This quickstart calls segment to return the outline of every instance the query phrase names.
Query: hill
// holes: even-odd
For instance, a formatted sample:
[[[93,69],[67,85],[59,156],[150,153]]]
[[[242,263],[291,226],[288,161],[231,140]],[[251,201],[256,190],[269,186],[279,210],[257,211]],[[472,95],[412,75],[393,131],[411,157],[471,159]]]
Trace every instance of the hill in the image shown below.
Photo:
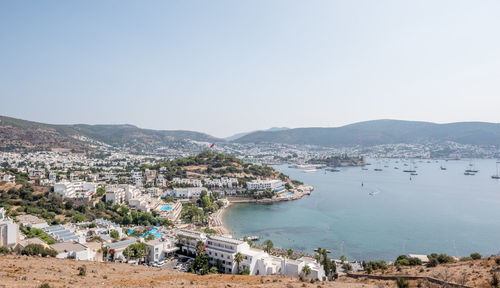
[[[102,143],[116,147],[125,147],[133,149],[137,151],[178,144],[186,141],[211,142],[216,142],[225,141],[206,134],[198,132],[178,130],[159,130],[143,129],[129,124],[119,125],[88,125],[84,124],[70,125],[57,125],[47,124],[23,120],[4,116],[0,116],[0,150],[14,151],[27,150],[47,150],[58,148],[74,150],[79,152],[90,150],[97,144]]]
[[[327,146],[353,146],[358,145],[369,146],[385,144],[439,142],[451,141],[463,144],[480,145],[500,145],[500,124],[495,123],[477,122],[461,122],[445,124],[439,124],[428,122],[405,121],[399,120],[376,120],[372,121],[361,122],[335,128],[300,128],[278,131],[261,131],[252,133],[235,140],[235,142],[242,143],[276,143]]]
[[[228,137],[224,138],[227,141],[233,141],[238,139],[244,136],[248,135],[252,133],[258,132],[275,131],[281,131],[290,129],[291,128],[281,127],[274,127],[264,130],[257,130],[255,131],[238,133]]]
[[[395,277],[402,278],[414,276],[422,277],[422,280],[409,280],[409,287],[445,287],[425,280],[426,277],[457,284],[449,287],[483,287],[492,287],[493,275],[498,275],[499,270],[494,257],[478,260],[462,261],[451,264],[445,264],[432,268],[420,266],[404,267],[400,268],[392,267],[384,271],[376,271],[369,275],[372,279],[365,277],[356,278],[343,276],[333,282],[318,282],[314,283],[302,282],[297,278],[279,275],[267,276],[249,276],[221,274],[212,274],[203,276],[151,267],[109,262],[105,263],[81,261],[76,260],[7,255],[0,255],[0,261],[2,265],[0,271],[0,283],[6,287],[38,287],[45,282],[52,287],[174,287],[220,288],[267,287],[272,288],[285,287],[292,288],[307,287],[311,288],[324,287],[335,288],[339,287],[350,288],[398,287],[395,280],[387,280]],[[85,276],[79,276],[79,267],[85,265],[87,271]]]
[[[251,276],[214,274],[202,276],[170,270],[164,270],[157,268],[117,263],[101,263],[63,259],[17,256],[10,255],[4,256],[0,255],[0,263],[2,263],[0,270],[0,287],[40,287],[44,282],[53,287],[159,287],[222,288],[231,287],[235,288],[258,287],[271,287],[276,288],[287,287],[292,288],[305,287],[314,288],[318,287],[318,283],[313,284],[300,282],[298,278],[277,275],[273,276]],[[322,282],[320,287],[370,288],[378,286],[355,283]],[[78,276],[78,267],[86,266],[86,276]]]

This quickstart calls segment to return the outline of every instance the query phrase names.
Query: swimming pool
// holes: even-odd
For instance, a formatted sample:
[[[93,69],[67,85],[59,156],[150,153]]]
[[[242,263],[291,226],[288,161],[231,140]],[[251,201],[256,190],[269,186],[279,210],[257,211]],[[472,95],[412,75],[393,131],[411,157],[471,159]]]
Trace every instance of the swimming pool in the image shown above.
[[[163,234],[161,233],[155,233],[159,230],[156,227],[154,228],[142,235],[137,236],[140,237],[149,237],[147,236],[152,235],[156,238],[159,238],[163,236]],[[128,233],[129,237],[135,231],[131,229],[130,229]]]
[[[295,194],[293,193],[286,193],[285,196],[288,197],[292,196]]]
[[[160,209],[160,211],[169,211],[173,208],[171,206],[165,205],[166,206],[162,206]]]

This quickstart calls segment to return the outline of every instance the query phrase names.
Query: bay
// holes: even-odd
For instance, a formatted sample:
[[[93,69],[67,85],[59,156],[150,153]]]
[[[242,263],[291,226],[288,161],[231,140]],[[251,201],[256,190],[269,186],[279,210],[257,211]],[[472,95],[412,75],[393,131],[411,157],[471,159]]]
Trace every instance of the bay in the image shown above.
[[[357,167],[341,168],[341,172],[326,172],[322,170],[312,173],[308,173],[282,165],[272,166],[277,170],[314,187],[313,193],[299,200],[268,204],[237,204],[230,206],[224,215],[224,224],[237,238],[246,235],[258,235],[265,239],[271,239],[277,247],[310,253],[317,247],[330,249],[334,258],[343,254],[353,260],[394,260],[398,255],[412,253],[416,254],[445,253],[455,256],[465,256],[475,252],[487,255],[500,253],[500,181],[490,178],[496,171],[496,160],[490,159],[447,161],[433,161],[384,159],[372,161],[367,171]],[[474,176],[465,176],[464,171],[472,163],[479,172]],[[412,176],[401,171],[411,167],[412,163],[417,167],[418,176]],[[441,170],[440,165],[445,165],[447,170]],[[373,171],[381,167],[384,171]]]

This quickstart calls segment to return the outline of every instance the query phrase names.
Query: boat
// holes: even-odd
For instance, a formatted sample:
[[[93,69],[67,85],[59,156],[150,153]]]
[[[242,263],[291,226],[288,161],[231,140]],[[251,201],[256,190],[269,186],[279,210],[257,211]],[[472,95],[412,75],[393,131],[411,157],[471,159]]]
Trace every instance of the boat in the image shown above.
[[[325,170],[332,172],[339,172],[342,171],[336,168],[326,168]]]
[[[474,176],[475,174],[476,173],[468,172],[467,171],[463,173],[465,174],[463,175],[470,176]]]
[[[319,171],[316,169],[305,169],[303,170],[302,171],[302,172],[307,173],[313,173]]]
[[[394,169],[399,169],[399,167],[394,167]]]
[[[442,165],[441,163],[440,169],[443,170],[447,170],[447,168],[444,162]]]
[[[374,171],[383,171],[383,169],[379,168],[375,168]]]
[[[362,170],[368,170],[368,168],[364,167],[362,167]]]
[[[500,162],[497,162],[496,169],[497,167],[497,171],[496,175],[492,175],[491,178],[494,179],[500,179],[499,170],[498,164],[500,163]]]
[[[412,162],[411,165],[409,169],[402,170],[404,171],[402,172],[409,173],[416,173],[416,171],[414,167],[414,165]]]
[[[410,173],[410,175],[415,176],[419,175],[415,172],[412,173]]]
[[[474,174],[480,171],[476,169],[473,162],[472,163],[472,159],[469,164],[469,168],[468,168],[464,171],[467,173],[472,173]]]

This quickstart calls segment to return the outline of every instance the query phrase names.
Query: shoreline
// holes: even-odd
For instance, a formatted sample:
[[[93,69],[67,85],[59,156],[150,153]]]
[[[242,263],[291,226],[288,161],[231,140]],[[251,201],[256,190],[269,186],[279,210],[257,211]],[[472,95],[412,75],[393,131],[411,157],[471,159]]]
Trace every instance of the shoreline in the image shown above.
[[[227,208],[232,205],[232,202],[228,200],[228,204],[221,208],[212,215],[213,226],[211,228],[215,230],[216,231],[218,235],[231,235],[230,231],[227,228],[224,223],[223,218]]]
[[[313,186],[305,185],[301,185],[296,188],[283,192],[280,197],[277,197],[273,199],[255,199],[247,198],[231,197],[227,197],[228,204],[221,208],[212,215],[211,223],[212,221],[214,226],[210,227],[215,230],[218,235],[229,235],[232,237],[234,236],[225,224],[224,221],[224,215],[228,207],[234,204],[243,203],[275,203],[279,202],[297,200],[302,198],[307,195],[310,195],[314,189]],[[287,194],[285,193],[292,193],[295,195],[289,196],[282,196]]]

